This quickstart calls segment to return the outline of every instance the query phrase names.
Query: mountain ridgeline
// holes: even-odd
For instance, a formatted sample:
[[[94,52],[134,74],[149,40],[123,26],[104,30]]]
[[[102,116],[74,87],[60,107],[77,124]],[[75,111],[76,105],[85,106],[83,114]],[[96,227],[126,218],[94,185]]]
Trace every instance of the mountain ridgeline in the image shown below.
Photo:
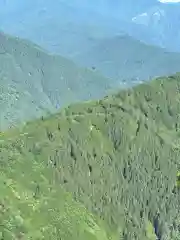
[[[124,82],[125,85],[128,86],[132,84],[136,84],[140,82],[149,80],[155,77],[164,76],[176,73],[179,69],[180,57],[180,53],[169,52],[165,49],[155,46],[146,44],[127,35],[121,35],[110,38],[103,39],[96,44],[89,50],[85,53],[75,56],[74,61],[76,61],[81,65],[91,68],[92,67],[103,73],[106,77],[114,79],[114,81],[120,85]]]
[[[102,98],[110,92],[120,86],[128,87],[146,80],[150,80],[153,77],[176,73],[179,68],[180,54],[166,52],[160,48],[146,45],[128,36],[118,36],[114,38],[102,40],[90,51],[84,54],[75,56],[74,62],[61,56],[51,54],[43,49],[39,46],[27,40],[16,38],[0,32],[0,63],[1,67],[0,72],[0,106],[1,110],[0,121],[0,130],[8,128],[49,113],[54,113],[59,109],[72,103],[77,102]]]
[[[63,57],[50,54],[38,46],[26,40],[19,39],[0,32],[0,107],[1,111],[0,118],[0,130],[10,127],[34,118],[39,117],[43,114],[51,113],[56,111],[60,108],[74,102],[85,100],[94,99],[104,96],[110,88],[111,84],[110,80],[91,70],[84,68],[77,67],[73,62]]]
[[[1,165],[0,198],[0,231],[3,239],[57,239],[70,240],[74,239],[103,240],[180,240],[180,194],[177,176],[179,175],[180,167],[179,157],[180,153],[180,73],[167,77],[154,79],[150,83],[146,83],[106,96],[100,100],[74,104],[51,116],[30,122],[21,127],[2,132],[0,136],[0,161]]]

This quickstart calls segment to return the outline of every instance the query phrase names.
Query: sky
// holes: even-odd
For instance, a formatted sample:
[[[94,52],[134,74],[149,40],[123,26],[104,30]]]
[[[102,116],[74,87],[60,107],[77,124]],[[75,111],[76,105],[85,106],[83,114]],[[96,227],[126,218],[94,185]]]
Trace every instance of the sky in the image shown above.
[[[159,0],[159,2],[163,3],[167,3],[165,4],[170,3],[180,3],[180,0]]]

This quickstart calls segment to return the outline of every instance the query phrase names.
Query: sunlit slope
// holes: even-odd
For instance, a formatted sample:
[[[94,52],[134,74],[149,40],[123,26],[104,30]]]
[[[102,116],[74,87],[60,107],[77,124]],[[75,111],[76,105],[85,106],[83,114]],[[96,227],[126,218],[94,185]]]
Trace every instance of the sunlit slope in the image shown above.
[[[110,84],[109,80],[87,69],[79,68],[72,62],[67,59],[60,56],[50,55],[38,46],[28,41],[12,37],[1,32],[0,33],[0,112],[0,130],[16,124],[42,115],[47,113],[47,111],[53,112],[61,107],[74,102],[82,100],[87,100],[101,97],[105,94],[107,94]]]
[[[69,193],[66,193],[59,185],[54,177],[56,173],[49,169],[42,160],[35,161],[33,154],[29,152],[25,157],[14,145],[13,149],[11,144],[8,145],[10,153],[8,157],[5,149],[5,145],[1,144],[0,148],[1,156],[0,192],[0,235],[1,239],[12,240],[17,240],[21,239],[26,240],[30,239],[39,240],[43,239],[56,240],[74,240],[78,239],[81,240],[101,240],[116,239],[115,236],[110,238],[109,232],[106,232],[105,226],[91,214],[80,204],[74,201]]]
[[[1,134],[0,145],[1,168],[3,173],[2,177],[6,179],[12,179],[11,188],[6,188],[2,180],[0,188],[7,189],[0,195],[1,199],[10,199],[5,203],[13,209],[18,209],[23,213],[27,229],[36,229],[36,221],[29,222],[28,201],[42,207],[40,212],[36,212],[38,223],[43,225],[46,221],[53,226],[61,226],[61,219],[57,212],[61,210],[66,195],[60,194],[61,186],[64,190],[71,193],[76,201],[82,203],[90,212],[103,221],[107,232],[119,233],[119,239],[130,240],[134,239],[143,240],[154,240],[158,239],[179,240],[180,236],[179,228],[180,224],[180,197],[178,187],[178,177],[180,169],[179,157],[180,153],[180,123],[179,119],[180,109],[180,75],[173,76],[154,80],[150,83],[141,85],[125,91],[107,97],[102,100],[73,105],[46,119],[42,118],[36,121],[27,123],[22,129],[15,129]],[[39,195],[41,204],[45,197],[50,199],[48,205],[53,207],[57,221],[52,220],[53,213],[43,212],[44,205],[39,205],[37,200],[32,199],[32,194],[39,184]],[[23,200],[17,200],[18,204],[11,202],[11,195],[14,199],[12,191],[13,186]],[[27,192],[28,199],[22,196],[22,191]],[[6,209],[7,219],[12,215]],[[52,182],[52,191],[47,187]],[[41,189],[46,193],[41,195]],[[5,227],[10,226],[5,221]],[[57,200],[52,200],[55,195]],[[24,201],[23,205],[20,201]]]

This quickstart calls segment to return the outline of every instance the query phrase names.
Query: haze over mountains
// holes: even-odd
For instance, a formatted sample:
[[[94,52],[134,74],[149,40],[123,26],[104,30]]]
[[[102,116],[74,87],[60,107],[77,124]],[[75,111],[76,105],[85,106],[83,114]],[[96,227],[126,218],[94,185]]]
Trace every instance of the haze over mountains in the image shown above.
[[[151,79],[152,77],[175,73],[179,70],[179,55],[169,51],[179,51],[180,34],[177,25],[179,25],[179,4],[174,5],[164,4],[157,1],[139,1],[134,5],[132,1],[121,2],[117,1],[102,1],[82,1],[65,1],[63,0],[55,1],[53,5],[50,0],[26,1],[4,1],[0,0],[0,17],[1,29],[12,34],[31,40],[46,49],[51,53],[59,54],[72,60],[80,66],[95,69],[106,77],[113,79],[112,81],[122,86],[122,80],[126,86],[145,80]],[[163,49],[154,47],[151,44],[167,48]],[[147,47],[143,42],[151,45]]]
[[[51,54],[47,52],[39,46],[28,41],[10,36],[1,32],[0,37],[0,57],[1,69],[0,73],[1,81],[1,98],[0,105],[1,109],[0,124],[0,129],[15,125],[19,122],[23,122],[57,110],[69,104],[74,102],[99,98],[105,95],[110,91],[114,91],[118,87],[127,87],[155,77],[174,73],[179,71],[180,54],[176,53],[169,53],[157,47],[149,46],[142,43],[126,35],[102,41],[89,52],[79,58],[76,58],[76,62],[82,63],[79,66],[70,60],[58,55]],[[81,66],[88,67],[83,69]]]
[[[172,5],[170,4],[164,4],[160,3],[146,9],[138,14],[133,16],[132,20],[133,22],[138,24],[144,33],[143,35],[141,32],[142,39],[148,43],[156,44],[162,47],[164,47],[170,50],[171,51],[180,51],[180,31],[178,26],[180,25],[180,4],[177,3]]]
[[[168,74],[172,74],[179,71],[180,54],[176,53],[172,53],[165,49],[161,49],[155,46],[147,45],[137,39],[140,37],[144,41],[151,42],[152,36],[151,28],[157,32],[160,26],[163,30],[165,25],[171,22],[170,15],[174,11],[173,20],[178,16],[178,10],[173,10],[168,6],[157,2],[139,1],[134,9],[130,8],[132,1],[127,1],[125,6],[115,0],[113,3],[100,1],[94,2],[84,1],[83,4],[78,1],[65,1],[63,0],[55,1],[53,5],[50,0],[26,1],[1,1],[0,16],[1,29],[12,34],[27,38],[39,44],[38,47],[27,41],[16,40],[15,47],[13,41],[7,40],[12,38],[8,38],[1,34],[1,42],[11,51],[7,54],[0,54],[3,70],[1,70],[2,82],[1,88],[4,95],[3,99],[9,99],[8,104],[1,103],[4,110],[1,116],[1,122],[6,118],[11,122],[17,122],[19,118],[24,120],[24,111],[19,112],[19,109],[27,109],[27,105],[32,110],[28,112],[30,118],[38,116],[46,110],[54,111],[65,105],[78,100],[86,100],[103,96],[107,89],[114,89],[120,86],[128,86],[145,81],[154,77]],[[41,52],[40,60],[37,60],[36,53],[41,46],[50,52],[49,53]],[[138,15],[146,10],[147,16],[144,18]],[[50,56],[50,53],[58,53],[64,57]],[[15,92],[21,95],[20,101],[16,100]],[[163,35],[168,38],[170,34],[164,32]],[[16,45],[20,48],[15,51]],[[73,59],[73,62],[64,58]],[[90,68],[90,70],[84,69],[84,67]],[[30,86],[28,86],[30,79],[31,79]],[[156,40],[154,43],[160,44]],[[24,56],[21,55],[24,50]],[[8,70],[11,65],[11,71]],[[172,41],[172,46],[175,46]]]
[[[114,37],[123,31],[131,36],[150,44],[154,44],[166,48],[171,51],[180,51],[179,38],[180,40],[179,27],[179,17],[180,7],[178,3],[173,5],[161,3],[155,0],[151,1],[146,1],[138,0],[135,5],[133,0],[123,1],[82,1],[71,1],[57,0],[53,2],[49,0],[44,1],[40,0],[15,1],[0,0],[0,24],[2,30],[8,33],[29,39],[41,45],[51,51],[57,52],[66,56],[72,56],[85,50],[87,51],[96,41],[100,39]]]
[[[97,14],[92,18],[93,14],[92,10],[83,11],[83,6],[80,8],[78,3],[77,5],[71,2],[63,1],[55,1],[53,5],[51,0],[41,1],[28,1],[27,2],[19,1],[16,6],[11,5],[11,2],[6,3],[6,8],[1,7],[0,14],[1,29],[4,31],[14,35],[29,39],[39,44],[50,51],[56,53],[69,57],[74,56],[75,54],[86,50],[92,46],[96,40],[109,36],[113,32],[111,23],[109,27],[108,19],[98,14]]]
[[[104,76],[114,79],[120,82],[124,81],[127,85],[127,86],[133,83],[138,83],[139,81],[146,80],[150,79],[156,76],[168,75],[179,71],[180,63],[180,53],[173,53],[169,52],[164,49],[158,47],[145,44],[144,43],[134,39],[127,35],[122,36],[115,36],[117,37],[102,40],[90,50],[85,53],[75,57],[75,61],[79,62],[82,66],[92,67],[97,69],[104,74]]]
[[[0,91],[1,95],[0,104],[1,111],[0,120],[0,129],[37,117],[47,113],[47,111],[53,112],[61,107],[76,101],[88,100],[94,98],[98,98],[106,94],[111,85],[110,80],[90,70],[77,67],[73,62],[60,56],[52,55],[48,54],[38,46],[28,41],[12,37],[1,32],[0,37]]]

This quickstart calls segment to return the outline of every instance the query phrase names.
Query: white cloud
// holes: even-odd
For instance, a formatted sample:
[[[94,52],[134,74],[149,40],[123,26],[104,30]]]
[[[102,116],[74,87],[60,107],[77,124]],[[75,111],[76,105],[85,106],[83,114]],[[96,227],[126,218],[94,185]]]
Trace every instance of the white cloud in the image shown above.
[[[164,3],[180,3],[180,0],[158,0],[159,2]]]

